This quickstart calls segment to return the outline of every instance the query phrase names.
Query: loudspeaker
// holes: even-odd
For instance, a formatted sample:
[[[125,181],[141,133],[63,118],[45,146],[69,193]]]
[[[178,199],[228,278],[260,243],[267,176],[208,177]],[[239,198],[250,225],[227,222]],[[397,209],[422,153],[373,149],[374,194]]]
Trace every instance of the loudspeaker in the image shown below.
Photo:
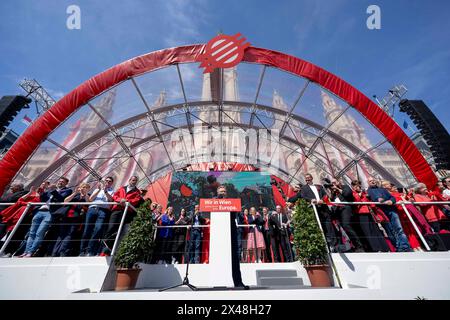
[[[31,99],[23,96],[17,95],[19,96],[3,96],[0,100],[0,132],[3,132],[10,123],[19,112],[23,108],[32,101]]]
[[[399,102],[400,111],[408,114],[413,122],[420,131],[423,137],[429,146],[433,156],[437,170],[443,170],[450,169],[450,137],[446,129],[425,103],[421,100],[410,100],[404,99]]]

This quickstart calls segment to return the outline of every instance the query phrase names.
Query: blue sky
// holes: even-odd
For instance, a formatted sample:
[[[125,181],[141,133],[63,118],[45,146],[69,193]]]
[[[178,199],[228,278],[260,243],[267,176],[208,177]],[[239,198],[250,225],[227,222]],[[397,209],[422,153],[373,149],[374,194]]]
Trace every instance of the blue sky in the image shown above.
[[[448,106],[450,102],[450,43],[449,39],[450,21],[449,17],[450,1],[337,1],[228,1],[208,0],[123,1],[1,0],[0,7],[0,96],[21,93],[17,83],[25,77],[38,79],[54,97],[59,98],[92,76],[116,64],[141,54],[168,47],[194,43],[204,43],[221,31],[226,34],[243,33],[252,45],[289,53],[316,64],[341,77],[370,97],[375,94],[382,98],[393,84],[404,84],[409,88],[407,98],[424,100],[441,120],[449,131],[450,113]],[[66,7],[76,3],[81,9],[81,30],[67,30],[66,25]],[[372,3],[381,7],[381,30],[369,30],[366,26],[367,8]]]

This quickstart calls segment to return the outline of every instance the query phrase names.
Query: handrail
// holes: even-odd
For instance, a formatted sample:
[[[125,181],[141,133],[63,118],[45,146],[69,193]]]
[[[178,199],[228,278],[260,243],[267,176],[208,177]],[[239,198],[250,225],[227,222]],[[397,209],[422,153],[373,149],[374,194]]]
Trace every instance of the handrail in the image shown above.
[[[191,228],[192,225],[178,225],[162,226],[158,226],[160,225],[154,227],[159,228]],[[246,225],[237,225],[237,227],[255,227],[258,225],[254,224],[250,224]],[[210,227],[210,225],[199,225],[195,226],[195,224],[192,228],[198,227]]]
[[[329,245],[325,236],[325,233],[321,224],[317,208],[315,204],[312,204],[312,205],[316,220],[322,234],[323,240],[325,243],[327,254],[329,260],[333,271],[335,275],[338,282],[339,287],[341,288],[343,287],[339,275],[337,271],[337,268],[334,262]]]
[[[34,205],[96,205],[94,204],[101,205],[114,205],[123,204],[120,202],[27,202],[27,204]],[[13,205],[17,203],[15,203],[0,203],[0,205]],[[122,203],[125,204],[126,202]]]
[[[51,206],[59,205],[61,206],[84,205],[90,205],[94,204],[101,205],[125,205],[124,213],[122,217],[111,254],[112,256],[117,248],[117,241],[120,235],[128,208],[131,207],[135,211],[137,209],[128,202],[123,202],[125,203],[119,202],[29,202],[26,204],[26,208],[15,225],[13,229],[7,237],[6,241],[0,249],[0,256],[2,256],[14,235],[28,212],[32,206],[46,205]],[[3,203],[2,205],[7,205],[7,203]]]
[[[25,210],[6,239],[4,244],[0,249],[0,256],[2,255],[28,212],[34,206],[46,205],[51,206],[61,206],[84,205],[88,206],[95,205],[122,205],[124,208],[124,213],[122,217],[111,254],[114,255],[117,249],[117,242],[120,236],[127,213],[128,209],[138,210],[128,202],[93,202],[30,202],[26,203],[26,208]],[[405,213],[425,247],[427,251],[431,250],[429,246],[406,207],[406,205],[449,205],[450,201],[431,201],[427,202],[421,201],[416,202],[414,201],[399,201],[389,205],[385,203],[368,201],[362,202],[346,202],[329,202],[327,203],[323,202],[322,205],[342,206],[343,205],[371,205],[394,206],[401,206]],[[156,229],[169,228],[185,228],[190,229],[192,225],[173,225],[171,226],[155,226]],[[244,227],[249,228],[256,227],[256,224],[238,224],[237,227]],[[206,228],[210,225],[198,225],[196,226],[192,226],[192,228]],[[16,203],[0,203],[3,206],[12,205]],[[318,205],[314,200],[311,203],[314,207]]]
[[[124,205],[127,203],[115,202],[48,202],[50,203],[44,202],[29,202],[26,204],[35,205],[96,205],[94,204],[101,205],[118,205],[122,204]],[[422,204],[443,205],[450,204],[450,201],[430,201],[426,202],[422,201],[398,201],[392,204],[394,205],[409,204]],[[331,205],[367,205],[371,204],[388,205],[380,202],[373,202],[367,201],[369,202],[332,202],[324,203],[322,204]],[[17,204],[14,202],[9,202],[7,203],[0,203],[0,206],[5,206]],[[129,205],[133,210],[138,211],[135,207],[130,204]]]
[[[164,228],[189,228],[187,229],[191,228],[191,225],[172,225],[168,226],[154,226],[159,229]],[[195,226],[192,226],[192,228],[194,228],[198,227],[203,228],[210,227],[210,225],[199,225]]]
[[[408,201],[398,201],[394,203],[391,205],[411,204],[433,204],[437,205],[441,204],[450,204],[450,201],[434,201],[426,202],[420,201],[422,202]],[[330,202],[328,204],[339,205],[345,204],[346,205],[362,205],[377,204],[387,206],[389,205],[384,203],[378,202]],[[327,204],[325,202],[322,204]]]

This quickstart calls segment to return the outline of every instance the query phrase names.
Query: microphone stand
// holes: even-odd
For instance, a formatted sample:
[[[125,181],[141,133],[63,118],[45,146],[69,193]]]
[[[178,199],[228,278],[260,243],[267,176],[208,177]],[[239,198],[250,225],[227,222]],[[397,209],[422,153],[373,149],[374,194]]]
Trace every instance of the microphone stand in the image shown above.
[[[172,286],[165,288],[159,289],[159,293],[160,292],[172,289],[183,286],[187,286],[189,288],[193,291],[197,291],[198,289],[197,287],[191,284],[190,284],[188,276],[190,260],[190,252],[192,237],[192,232],[194,223],[195,211],[191,218],[190,231],[190,236],[188,246],[188,250],[187,255],[188,257],[186,265],[186,269],[185,276],[182,282],[182,283]]]

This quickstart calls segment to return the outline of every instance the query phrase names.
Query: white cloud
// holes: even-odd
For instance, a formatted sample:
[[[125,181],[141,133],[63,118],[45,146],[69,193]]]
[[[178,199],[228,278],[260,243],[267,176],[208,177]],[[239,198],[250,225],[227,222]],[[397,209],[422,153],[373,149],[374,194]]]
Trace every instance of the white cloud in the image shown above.
[[[66,95],[63,91],[53,89],[44,87],[49,94],[57,101],[59,100]]]
[[[199,43],[202,41],[200,27],[205,24],[208,19],[208,15],[206,12],[207,1],[201,0],[174,0],[174,1],[165,1],[165,11],[167,12],[166,19],[170,24],[170,29],[165,40],[165,44],[170,47],[179,46],[190,42],[195,43]]]

